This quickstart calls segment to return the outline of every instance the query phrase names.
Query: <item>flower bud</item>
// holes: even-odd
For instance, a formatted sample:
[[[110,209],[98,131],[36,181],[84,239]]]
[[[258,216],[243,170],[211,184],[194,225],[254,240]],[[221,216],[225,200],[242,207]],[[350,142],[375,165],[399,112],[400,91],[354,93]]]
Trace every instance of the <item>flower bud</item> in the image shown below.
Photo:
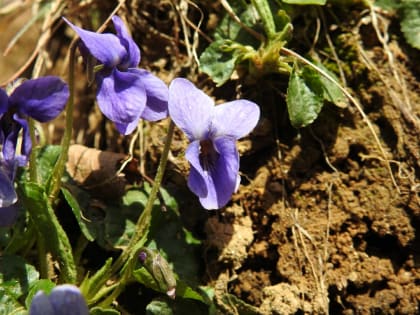
[[[144,247],[140,249],[138,256],[139,259],[142,264],[151,275],[158,285],[161,290],[165,291],[168,296],[174,299],[176,292],[176,281],[175,276],[167,261],[163,258],[157,250],[153,250]]]

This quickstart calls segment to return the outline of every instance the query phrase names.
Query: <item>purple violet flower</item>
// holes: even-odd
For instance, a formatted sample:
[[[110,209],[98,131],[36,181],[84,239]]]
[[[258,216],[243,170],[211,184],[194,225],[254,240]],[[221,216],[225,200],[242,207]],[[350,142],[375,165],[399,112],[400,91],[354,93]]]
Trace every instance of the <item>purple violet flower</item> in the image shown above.
[[[12,225],[15,221],[18,213],[17,208],[15,204],[18,198],[14,188],[14,179],[16,171],[17,165],[17,160],[10,161],[0,158],[0,227],[4,227]]]
[[[32,146],[27,119],[25,118],[30,117],[40,122],[46,122],[51,120],[58,116],[64,108],[69,97],[69,90],[67,84],[59,78],[54,76],[47,76],[39,78],[25,81],[15,88],[9,97],[4,91],[0,89],[0,143],[2,146],[2,159],[9,161],[18,160],[20,166],[26,165],[29,156],[31,152]],[[21,156],[16,157],[16,147],[19,133],[23,129]]]
[[[136,127],[140,118],[150,121],[156,121],[168,117],[167,101],[168,97],[168,89],[165,83],[148,71],[136,68],[140,61],[140,50],[129,34],[122,21],[118,16],[113,16],[112,20],[116,31],[116,35],[109,33],[97,33],[84,30],[70,23],[67,19],[63,18],[79,36],[81,40],[80,50],[85,59],[90,55],[97,59],[100,64],[99,69],[95,74],[97,85],[97,102],[102,113],[115,124],[119,132],[126,135],[131,133]]]
[[[67,84],[57,77],[51,76],[47,76],[41,78],[29,80],[23,82],[13,90],[9,97],[4,90],[0,89],[0,145],[1,149],[0,156],[0,226],[6,226],[12,224],[16,216],[16,209],[13,205],[17,202],[17,196],[13,185],[17,167],[26,165],[32,149],[32,144],[29,131],[27,116],[41,122],[46,122],[56,117],[64,108],[69,96],[69,90]],[[23,131],[21,147],[17,149],[18,138],[21,131]]]
[[[186,135],[191,142],[186,151],[186,157],[191,166],[188,182],[189,187],[193,193],[197,195],[203,207],[207,209],[218,209],[225,206],[239,186],[240,178],[238,174],[239,170],[239,155],[236,145],[236,140],[248,134],[257,124],[260,114],[259,107],[254,103],[247,100],[237,100],[216,106],[211,98],[193,85],[189,80],[178,78],[173,80],[169,87],[169,100],[168,107],[170,116],[174,122]]]
[[[55,287],[48,296],[42,291],[38,291],[33,297],[29,311],[29,315],[88,315],[89,311],[86,302],[79,289],[75,286],[66,284]]]

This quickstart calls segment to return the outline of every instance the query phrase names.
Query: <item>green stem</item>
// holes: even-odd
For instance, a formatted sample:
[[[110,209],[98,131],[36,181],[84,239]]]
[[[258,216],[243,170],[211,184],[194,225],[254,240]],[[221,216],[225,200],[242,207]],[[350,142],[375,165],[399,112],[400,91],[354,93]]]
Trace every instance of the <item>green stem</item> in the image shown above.
[[[252,5],[254,6],[258,13],[260,17],[263,24],[264,30],[267,36],[268,40],[269,41],[273,39],[276,33],[276,29],[274,21],[271,10],[269,4],[267,0],[251,0]]]
[[[132,275],[134,268],[136,265],[136,260],[134,259],[129,259],[125,264],[121,273],[122,274],[118,282],[116,284],[115,282],[115,287],[112,291],[99,305],[103,307],[107,307],[114,301],[115,301],[124,289],[132,280]],[[135,252],[137,253],[137,245]]]
[[[105,308],[112,304],[118,297],[124,289],[128,283],[128,282],[122,279],[116,284],[116,285],[111,294],[107,296],[105,300],[104,300],[98,305]]]
[[[81,256],[83,252],[86,248],[89,243],[89,241],[82,233],[79,238],[76,245],[73,254],[75,263],[77,266],[81,258]]]
[[[38,235],[38,243],[44,253],[51,252],[53,258],[58,262],[60,269],[60,281],[66,283],[76,283],[77,277],[77,273],[70,242],[63,228],[60,224],[50,204],[47,196],[43,187],[33,182],[28,182],[21,186],[22,191],[21,195],[24,208],[28,210],[32,223],[36,228]],[[45,257],[41,257],[41,267],[45,263],[44,259],[49,259]]]
[[[49,271],[49,265],[47,252],[45,246],[45,242],[43,238],[42,237],[38,237],[37,247],[38,251],[38,256],[40,268],[40,278],[43,279],[48,279],[50,274]]]
[[[68,154],[70,143],[72,136],[73,122],[74,100],[74,84],[75,60],[75,56],[78,40],[74,40],[70,46],[69,61],[69,78],[68,76],[69,91],[70,93],[68,103],[66,109],[65,126],[64,133],[61,145],[61,153],[56,164],[52,174],[51,180],[48,187],[47,191],[51,205],[55,200],[60,190],[61,186],[61,179],[63,175],[66,163],[68,158]]]
[[[170,121],[167,137],[154,181],[147,203],[136,224],[135,232],[126,248],[123,251],[113,266],[112,271],[117,272],[126,263],[142,244],[138,244],[141,240],[145,241],[149,229],[151,218],[152,209],[161,185],[167,161],[174,130],[174,123]],[[130,268],[126,268],[125,271],[129,269]]]
[[[36,157],[36,150],[32,150],[30,156],[29,160],[29,164],[30,180],[33,182],[38,182],[37,168]],[[35,127],[34,120],[31,118],[28,119],[29,125],[30,138],[33,145],[33,147],[36,142]]]

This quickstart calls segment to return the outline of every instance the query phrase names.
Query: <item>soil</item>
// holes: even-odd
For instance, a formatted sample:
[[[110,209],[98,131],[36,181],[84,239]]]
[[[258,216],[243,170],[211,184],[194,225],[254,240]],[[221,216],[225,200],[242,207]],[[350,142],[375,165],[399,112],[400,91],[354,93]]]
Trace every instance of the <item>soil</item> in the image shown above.
[[[360,8],[326,10],[327,29],[321,32],[314,48],[329,63],[334,63],[325,35],[331,36],[348,89],[361,105],[366,120],[351,101],[344,109],[326,103],[318,119],[309,127],[297,130],[290,126],[284,97],[287,85],[287,77],[276,75],[267,76],[259,83],[235,79],[218,88],[204,74],[200,74],[193,58],[188,53],[179,15],[168,2],[127,1],[124,15],[142,51],[141,66],[154,72],[167,82],[177,76],[186,76],[219,101],[249,97],[261,106],[262,119],[251,135],[238,143],[241,159],[242,184],[227,207],[218,211],[206,212],[198,207],[194,197],[185,187],[188,166],[182,157],[187,142],[181,134],[177,133],[171,149],[172,155],[164,185],[168,190],[180,196],[180,207],[186,226],[203,239],[204,272],[202,282],[215,288],[215,299],[222,314],[373,314],[418,314],[420,306],[420,145],[420,71],[417,51],[405,44],[395,16],[380,14],[382,24],[375,28],[369,15]],[[83,98],[90,106],[79,106],[80,119],[76,128],[76,142],[101,149],[124,152],[128,142],[117,135],[91,105],[94,95]],[[159,157],[165,123],[152,125],[145,123],[147,131],[143,166],[145,173],[152,172]],[[222,12],[220,4],[200,4],[205,18],[201,31],[210,36]],[[296,20],[294,38],[289,47],[303,54],[308,47],[299,43],[303,26],[314,27],[315,19],[309,20]],[[198,9],[189,6],[188,16],[195,25],[199,17]],[[385,44],[376,34],[378,30],[392,35]],[[199,49],[207,44],[201,36]],[[251,306],[244,306],[234,298],[238,298]],[[376,142],[373,132],[379,137],[380,143]],[[370,130],[367,120],[373,125]]]

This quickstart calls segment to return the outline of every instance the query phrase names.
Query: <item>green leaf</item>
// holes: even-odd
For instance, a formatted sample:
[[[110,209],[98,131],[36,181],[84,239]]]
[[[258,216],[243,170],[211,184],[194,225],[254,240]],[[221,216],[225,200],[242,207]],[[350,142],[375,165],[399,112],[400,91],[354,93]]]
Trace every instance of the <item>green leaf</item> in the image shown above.
[[[109,205],[105,210],[106,216],[104,222],[104,241],[108,244],[115,248],[119,248],[127,246],[131,237],[134,233],[135,225],[140,214],[145,207],[149,194],[143,189],[137,188],[126,191],[128,192],[123,196],[122,205]],[[145,187],[149,187],[147,184]]]
[[[88,194],[83,192],[82,190],[74,186],[66,188],[64,187],[60,187],[64,197],[72,210],[73,213],[82,232],[86,239],[92,242],[96,239],[97,233],[95,224],[91,224],[91,221],[84,217],[83,211],[79,204],[78,200],[83,201],[86,206],[88,206],[89,198]],[[76,196],[72,195],[75,194]]]
[[[238,23],[232,19],[230,15],[226,14],[218,25],[214,34],[215,40],[230,40],[242,44],[251,46],[257,48],[261,43]],[[258,16],[255,9],[252,5],[246,4],[245,1],[240,0],[238,1],[229,1],[229,3],[236,14],[239,18],[242,23],[248,27],[262,33],[263,29],[258,23]]]
[[[200,56],[200,67],[201,71],[209,75],[218,86],[220,86],[230,79],[231,76],[235,69],[235,67],[238,57],[230,51],[225,51],[221,48],[225,45],[225,40],[217,40],[210,44]]]
[[[174,314],[171,307],[169,305],[167,301],[161,300],[153,300],[153,301],[149,303],[146,307],[146,314],[149,315],[172,315]]]
[[[183,228],[183,231],[185,235],[185,242],[190,245],[200,245],[201,243],[201,241],[193,236],[193,234],[185,228]]]
[[[337,107],[344,108],[348,106],[348,100],[342,91],[338,88],[336,84],[333,83],[323,75],[316,72],[315,75],[319,76],[320,80],[323,90],[323,98],[329,102],[335,104]],[[314,64],[320,68],[337,82],[339,81],[335,74],[327,69],[322,63],[314,62]],[[316,70],[311,70],[314,72]]]
[[[203,303],[208,303],[198,291],[194,289],[194,285],[198,285],[201,271],[200,261],[199,241],[184,227],[176,209],[177,207],[175,200],[164,191],[163,195],[166,205],[171,211],[162,212],[160,208],[154,208],[152,214],[152,220],[148,238],[152,240],[147,247],[152,250],[159,247],[159,252],[167,259],[176,275],[176,296],[199,301]],[[159,292],[167,293],[164,289],[159,287],[159,285],[151,275],[143,266],[133,272],[134,277],[141,283],[150,288]]]
[[[36,158],[37,164],[37,168],[38,182],[44,184],[48,182],[50,178],[55,165],[61,152],[61,146],[53,145],[48,145],[50,146],[45,146],[39,149],[38,149]]]
[[[140,283],[149,288],[155,291],[163,293],[167,293],[165,291],[160,288],[158,284],[153,277],[147,270],[145,267],[141,267],[133,271],[133,275],[136,280]]]
[[[95,307],[90,310],[90,315],[118,315],[121,313],[118,311],[113,309],[107,308],[106,309],[99,307]]]
[[[191,299],[199,301],[205,303],[207,303],[206,299],[199,293],[186,284],[185,282],[178,280],[177,283],[177,296],[187,299]]]
[[[41,279],[32,283],[29,289],[29,291],[25,300],[25,304],[28,309],[29,309],[33,297],[37,292],[41,290],[45,292],[48,295],[52,290],[55,286],[55,285],[51,280],[47,279]]]
[[[5,288],[0,285],[0,314],[15,315],[27,315],[27,311],[25,309]]]
[[[112,258],[108,258],[104,265],[92,276],[86,276],[80,286],[80,289],[83,295],[86,298],[88,305],[96,303],[98,299],[100,299],[102,294],[101,289],[107,281],[111,278]]]
[[[296,128],[304,127],[312,123],[317,117],[323,106],[323,89],[319,77],[318,78],[314,75],[307,74],[305,79],[299,74],[297,66],[295,65],[291,73],[289,80],[286,98],[289,116],[292,126]]]
[[[43,188],[37,184],[32,182],[25,182],[20,185],[22,201],[25,208],[29,211],[32,218],[36,222],[35,226],[40,236],[44,238],[44,241],[48,250],[52,252],[54,258],[58,261],[60,268],[62,280],[69,283],[76,283],[76,268],[73,257],[71,244],[64,230],[60,224],[50,204],[47,196]]]
[[[115,203],[102,203],[97,200],[92,198],[88,192],[74,185],[67,184],[63,190],[63,195],[70,206],[81,230],[85,237],[90,241],[96,240],[100,246],[106,249],[114,249],[126,246],[134,232],[136,222],[147,201],[148,195],[147,190],[149,186],[145,184],[145,188],[134,188],[127,191],[123,198]]]
[[[400,1],[401,0],[375,0],[374,5],[388,11],[395,10],[399,8],[401,4]]]
[[[408,43],[415,48],[420,49],[420,0],[406,0],[401,3],[402,16],[401,21],[401,29]]]
[[[10,255],[4,255],[0,257],[0,284],[2,288],[6,291],[12,296],[17,299],[28,292],[30,285],[35,282],[39,278],[39,274],[37,270],[31,265],[27,264],[24,259],[18,256]]]
[[[284,3],[298,5],[325,5],[327,1],[325,0],[282,0]]]
[[[186,233],[187,230],[185,229],[179,216],[173,211],[162,212],[161,210],[157,208],[153,210],[149,235],[149,239],[153,240],[156,244],[156,246],[168,261],[173,264],[173,269],[179,277],[181,279],[191,284],[197,284],[201,282],[199,280],[201,258],[199,244],[193,244],[191,237],[192,237],[191,233]],[[149,243],[149,248],[151,247]]]
[[[227,13],[218,25],[214,35],[215,41],[208,46],[200,56],[200,67],[201,71],[209,75],[219,87],[229,80],[234,71],[237,64],[243,60],[250,50],[251,52],[262,44],[238,23],[231,18]],[[253,6],[244,4],[246,2],[240,1],[228,1],[232,8],[243,24],[255,30],[261,32],[261,28],[258,22],[258,16]]]
[[[203,315],[207,315],[211,314],[207,305],[194,301],[195,300],[179,299],[171,300],[167,298],[166,299],[158,298],[151,301],[146,307],[146,315],[159,315],[186,314]]]

